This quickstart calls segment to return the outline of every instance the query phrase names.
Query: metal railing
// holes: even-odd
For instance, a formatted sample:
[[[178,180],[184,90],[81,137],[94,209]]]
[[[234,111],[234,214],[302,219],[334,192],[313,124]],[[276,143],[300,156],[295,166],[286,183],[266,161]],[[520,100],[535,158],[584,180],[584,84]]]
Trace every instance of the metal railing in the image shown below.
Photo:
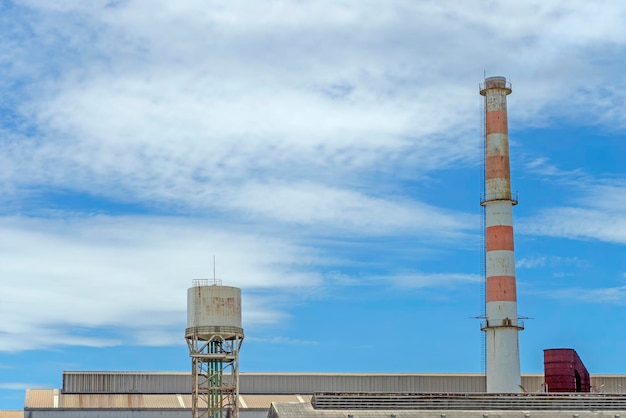
[[[571,393],[501,394],[491,393],[357,393],[346,393],[316,392],[312,399],[312,405],[314,409],[385,410],[399,409],[410,410],[454,410],[477,411],[499,410],[518,411],[528,410],[539,411],[622,411],[626,409],[626,395],[610,395]]]
[[[487,320],[481,321],[480,326],[483,331],[487,329],[494,328],[516,328],[519,330],[523,330],[525,326],[523,320],[517,319],[518,320],[507,318],[499,320]]]
[[[192,282],[194,287],[211,286],[221,286],[222,284],[222,279],[212,278],[210,279],[194,279]]]
[[[489,84],[492,86],[489,88],[502,88],[507,90],[512,91],[512,85],[509,79],[505,80],[499,81],[491,80],[488,83],[486,79],[484,83],[479,83],[479,91],[481,92],[487,89],[486,85]]]
[[[487,202],[496,201],[510,201],[512,204],[514,206],[518,204],[518,192],[511,192],[508,198],[499,196],[502,194],[498,193],[482,194],[480,196],[480,205],[484,207]]]

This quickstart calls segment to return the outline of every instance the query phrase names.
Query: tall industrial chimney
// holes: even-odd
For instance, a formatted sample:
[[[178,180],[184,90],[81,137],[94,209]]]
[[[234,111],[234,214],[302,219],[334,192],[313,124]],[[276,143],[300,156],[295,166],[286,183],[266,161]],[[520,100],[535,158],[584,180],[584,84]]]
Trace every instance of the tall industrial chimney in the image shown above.
[[[518,204],[511,191],[506,95],[511,93],[511,84],[503,77],[488,77],[480,87],[480,94],[485,97],[485,181],[484,198],[480,200],[485,212],[486,319],[481,325],[482,331],[486,332],[486,349],[487,393],[517,393],[521,391],[521,386],[518,332],[523,329],[523,322],[518,319],[517,309],[512,206]]]
[[[192,418],[238,418],[238,394],[239,350],[244,337],[241,313],[241,289],[222,285],[220,280],[194,280],[194,284],[188,291],[187,327],[185,333],[192,364]]]

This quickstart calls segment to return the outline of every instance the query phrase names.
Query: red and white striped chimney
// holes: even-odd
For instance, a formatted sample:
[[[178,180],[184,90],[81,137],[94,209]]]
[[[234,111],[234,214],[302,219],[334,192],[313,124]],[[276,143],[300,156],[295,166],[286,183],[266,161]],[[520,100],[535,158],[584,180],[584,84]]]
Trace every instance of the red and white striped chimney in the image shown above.
[[[481,327],[486,334],[487,393],[517,393],[521,391],[520,361],[519,355],[518,332],[523,329],[523,323],[518,319],[517,308],[512,208],[517,202],[512,195],[511,190],[506,96],[511,93],[511,86],[504,77],[488,77],[480,87],[480,94],[485,97],[486,126],[485,139],[485,183],[484,198],[481,203],[485,208],[486,300],[486,318]]]

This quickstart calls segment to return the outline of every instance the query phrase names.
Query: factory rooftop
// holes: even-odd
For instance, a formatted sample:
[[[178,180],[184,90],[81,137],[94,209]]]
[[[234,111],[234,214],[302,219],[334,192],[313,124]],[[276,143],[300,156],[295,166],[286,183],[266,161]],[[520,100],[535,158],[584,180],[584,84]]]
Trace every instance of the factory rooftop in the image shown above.
[[[626,375],[591,375],[592,393],[546,394],[543,374],[522,374],[522,384],[527,393],[511,395],[485,393],[485,375],[469,373],[452,374],[412,373],[276,373],[242,372],[240,376],[240,394],[238,398],[240,418],[262,418],[305,417],[316,418],[417,417],[548,417],[607,417],[626,416]],[[0,418],[11,418],[102,417],[189,417],[191,408],[190,372],[103,372],[65,371],[63,375],[63,388],[31,389],[26,391],[24,414],[20,411],[3,411]]]

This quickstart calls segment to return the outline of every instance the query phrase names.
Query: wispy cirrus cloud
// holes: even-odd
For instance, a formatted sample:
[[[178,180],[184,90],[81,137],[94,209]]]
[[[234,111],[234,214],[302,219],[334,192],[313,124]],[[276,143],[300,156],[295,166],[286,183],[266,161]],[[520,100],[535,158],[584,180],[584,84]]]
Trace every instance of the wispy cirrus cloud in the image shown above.
[[[160,346],[169,338],[153,338],[160,333],[179,332],[185,327],[186,295],[184,289],[192,285],[191,280],[208,276],[212,268],[212,255],[216,254],[218,271],[227,284],[246,288],[244,321],[250,327],[279,320],[285,314],[268,303],[274,296],[255,295],[255,289],[277,289],[277,293],[290,293],[292,289],[314,287],[320,283],[320,277],[314,272],[307,273],[295,265],[312,262],[317,256],[309,250],[280,239],[257,236],[253,233],[235,232],[189,219],[115,217],[104,216],[67,220],[5,218],[0,220],[0,229],[5,238],[1,246],[0,267],[4,278],[0,295],[0,313],[4,319],[0,327],[0,351],[22,350],[25,346],[54,345],[113,346],[126,342],[147,344],[150,332],[154,331],[151,341]],[[96,329],[119,330],[110,336],[93,335]],[[139,330],[147,333],[145,338],[138,334],[124,331]],[[290,251],[294,258],[288,263]]]
[[[318,341],[308,340],[295,339],[288,337],[276,337],[266,338],[251,336],[246,337],[247,341],[255,343],[271,344],[290,345],[318,345],[319,343]]]
[[[297,183],[275,182],[266,184],[252,183],[237,191],[227,193],[224,197],[224,204],[242,212],[259,216],[270,220],[334,231],[348,231],[352,234],[360,235],[397,234],[437,234],[435,241],[465,234],[477,223],[472,216],[412,201],[404,197],[396,199],[383,198],[367,195],[354,190],[332,188],[313,183]]]
[[[481,104],[476,85],[484,70],[505,72],[520,88],[515,95],[517,124],[541,124],[581,106],[577,97],[585,98],[584,121],[620,127],[625,110],[622,101],[626,87],[618,82],[626,40],[625,6],[609,2],[530,2],[510,4],[393,1],[382,8],[373,1],[266,2],[218,1],[154,2],[150,1],[104,2],[23,0],[0,5],[2,116],[0,155],[0,187],[6,215],[0,222],[3,282],[0,294],[3,328],[13,340],[42,337],[47,344],[114,345],[129,338],[123,334],[107,338],[68,332],[74,325],[90,329],[125,325],[128,317],[138,318],[133,325],[156,333],[137,336],[140,343],[159,345],[171,340],[184,318],[184,287],[210,269],[211,254],[217,254],[220,276],[245,289],[247,325],[275,323],[289,314],[259,290],[281,294],[326,283],[317,268],[330,256],[309,242],[318,234],[343,237],[412,236],[429,238],[426,247],[456,248],[470,233],[477,219],[457,207],[435,206],[431,195],[451,192],[428,190],[422,180],[441,172],[477,164],[481,155],[472,135],[479,131]],[[618,212],[583,203],[582,208],[558,208],[541,213],[524,231],[530,234],[625,241]],[[107,202],[139,205],[144,210],[135,217],[91,216],[92,207],[69,208],[66,199],[46,200],[47,195],[68,190],[82,197],[96,196]],[[442,288],[479,282],[479,276],[462,273],[409,273],[376,278],[407,287]],[[530,166],[551,175],[558,174],[549,162],[537,160]],[[43,309],[35,311],[17,302],[26,296]],[[0,349],[17,350],[7,338]],[[39,218],[25,219],[24,211]]]
[[[517,230],[523,234],[538,235],[587,240],[596,240],[620,244],[626,243],[626,179],[618,176],[611,178],[604,177],[600,174],[596,176],[586,173],[582,170],[564,171],[559,169],[556,165],[549,163],[542,157],[530,165],[543,168],[536,170],[536,174],[549,176],[556,181],[566,190],[570,190],[566,199],[568,205],[540,208],[534,216],[522,219]]]
[[[540,210],[539,214],[530,219],[526,219],[519,230],[526,234],[588,240],[596,240],[620,244],[626,244],[626,212],[619,208],[609,211],[591,207],[557,207],[553,208]]]
[[[414,273],[416,274],[396,275],[385,278],[398,286],[409,288],[425,288],[440,287],[448,289],[453,287],[470,284],[478,284],[482,282],[481,276],[477,274],[449,273],[438,273],[434,274],[422,273]]]
[[[537,157],[525,162],[524,166],[526,170],[536,175],[542,176],[551,180],[549,181],[559,181],[565,184],[579,184],[582,182],[592,181],[591,177],[585,174],[582,169],[572,170],[566,170],[560,169],[554,161],[550,161],[547,157]]]
[[[563,88],[580,85],[579,76],[563,68],[592,72],[596,77],[584,81],[592,89],[610,76],[596,62],[566,54],[569,44],[622,43],[622,32],[606,24],[625,12],[610,3],[596,5],[593,19],[581,13],[585,5],[572,9],[570,3],[489,6],[489,14],[476,5],[457,6],[451,15],[448,3],[415,5],[400,1],[382,11],[372,5],[322,2],[307,6],[276,0],[252,13],[250,3],[232,3],[227,6],[193,1],[183,6],[161,5],[160,13],[146,13],[152,6],[143,1],[85,6],[72,2],[53,7],[41,1],[21,1],[22,12],[33,15],[37,30],[28,37],[30,48],[50,53],[7,55],[6,61],[29,65],[37,58],[39,73],[32,75],[37,95],[23,94],[19,113],[45,134],[20,149],[28,152],[4,150],[11,181],[20,184],[49,184],[117,196],[130,194],[142,199],[190,204],[218,202],[221,191],[244,185],[251,176],[271,178],[287,173],[294,178],[307,178],[313,173],[322,185],[342,183],[364,169],[386,174],[393,167],[404,167],[402,176],[422,174],[479,158],[467,136],[476,105],[466,91],[472,67],[479,75],[485,65],[498,66],[486,50],[517,51],[504,61],[537,72],[559,63],[558,83],[554,77],[540,78],[541,88],[521,90],[518,109],[530,112],[521,119],[532,121],[540,110],[565,108],[549,104],[570,99],[561,95]],[[430,38],[448,46],[437,61],[427,59],[434,50]],[[537,52],[556,48],[560,51],[558,63],[554,55]],[[577,66],[563,66],[563,59],[576,60]],[[12,77],[24,77],[24,73],[12,67]],[[25,172],[18,170],[24,163],[34,168]],[[7,18],[10,29],[29,22],[13,23]],[[54,77],[45,72],[53,61]],[[453,32],[445,23],[455,21]],[[466,42],[455,42],[462,33]],[[411,60],[407,53],[419,52]],[[455,65],[462,58],[466,66]],[[487,37],[489,48],[480,40]],[[522,91],[532,91],[532,98]]]
[[[539,256],[535,257],[526,257],[516,261],[516,268],[531,269],[549,267],[565,266],[588,267],[589,265],[589,261],[576,257],[544,256],[543,256]]]
[[[578,288],[556,289],[539,293],[541,295],[546,298],[564,300],[575,302],[580,302],[594,304],[601,304],[626,305],[626,286],[615,286],[617,287],[595,288]]]
[[[14,390],[23,391],[30,388],[35,388],[41,386],[39,385],[34,383],[16,382],[0,382],[0,389],[9,390]]]

